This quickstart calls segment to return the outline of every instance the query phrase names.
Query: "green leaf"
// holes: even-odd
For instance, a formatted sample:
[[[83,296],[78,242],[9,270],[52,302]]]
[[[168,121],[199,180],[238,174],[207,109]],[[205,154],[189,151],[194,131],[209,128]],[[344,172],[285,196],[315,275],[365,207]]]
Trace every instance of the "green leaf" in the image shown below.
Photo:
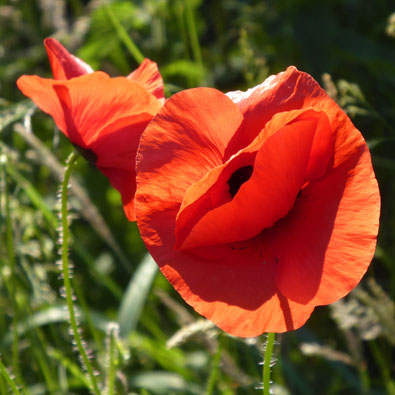
[[[20,337],[28,331],[34,328],[56,323],[65,322],[69,322],[69,316],[65,305],[63,304],[54,307],[46,308],[28,316],[26,320],[19,323],[17,327],[17,332]],[[104,333],[107,331],[109,321],[107,320],[99,313],[91,312],[92,320],[95,326]],[[10,330],[2,339],[1,344],[5,346],[11,343],[12,339],[12,333]],[[82,322],[84,321],[85,317],[80,309],[76,308]]]
[[[120,306],[118,320],[120,327],[120,336],[125,338],[132,331],[136,329],[143,307],[146,301],[149,290],[157,272],[158,267],[153,259],[150,255],[146,255],[140,264],[130,281],[124,297]]]
[[[89,381],[82,370],[81,369],[77,364],[68,358],[60,351],[56,349],[49,349],[48,352],[49,356],[59,361],[61,364],[63,366],[76,378],[83,383],[84,383],[85,386],[89,386]]]
[[[145,372],[136,374],[130,379],[129,384],[134,387],[143,388],[156,394],[168,394],[172,392],[181,392],[185,394],[202,394],[203,390],[197,384],[188,382],[177,374],[173,373],[157,371],[158,372],[153,371],[149,372]]]
[[[187,60],[179,60],[173,62],[166,66],[161,69],[161,73],[165,81],[168,77],[180,76],[190,80],[202,80],[204,77],[206,72],[203,66],[197,63]]]

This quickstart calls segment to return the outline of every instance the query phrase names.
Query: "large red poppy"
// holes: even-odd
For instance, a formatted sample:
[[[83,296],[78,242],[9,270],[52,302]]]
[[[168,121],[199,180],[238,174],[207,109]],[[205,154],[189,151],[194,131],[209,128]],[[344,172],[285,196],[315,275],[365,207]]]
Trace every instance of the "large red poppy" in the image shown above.
[[[367,146],[362,136],[345,114],[311,76],[291,67],[247,92],[232,92],[225,95],[211,88],[199,88],[180,92],[167,101],[142,135],[137,156],[136,216],[142,238],[163,273],[185,300],[200,313],[231,334],[246,337],[255,336],[265,332],[283,332],[298,328],[305,323],[315,306],[329,304],[346,295],[360,280],[366,271],[374,253],[379,220],[380,197]]]
[[[44,79],[37,76],[23,76],[16,81],[19,89],[34,101],[39,108],[53,117],[58,127],[83,154],[86,158],[92,161],[109,179],[111,183],[121,194],[125,212],[129,220],[135,220],[134,207],[135,179],[135,158],[140,136],[147,125],[158,111],[164,102],[163,83],[156,64],[147,59],[132,73],[127,77],[110,78],[107,74],[93,71],[90,66],[70,53],[55,39],[49,38],[44,41],[53,73],[55,79]]]

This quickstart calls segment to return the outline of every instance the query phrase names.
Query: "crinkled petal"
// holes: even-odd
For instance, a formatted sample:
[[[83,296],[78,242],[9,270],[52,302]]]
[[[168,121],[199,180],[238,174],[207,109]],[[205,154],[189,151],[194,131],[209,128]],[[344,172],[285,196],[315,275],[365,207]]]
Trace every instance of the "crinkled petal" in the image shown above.
[[[144,88],[139,84],[129,80],[124,77],[110,78],[101,71],[87,75],[64,82],[55,84],[54,88],[62,102],[66,117],[69,121],[68,129],[70,134],[71,129],[75,129],[77,133],[81,134],[86,145],[90,146],[92,142],[110,133],[115,134],[111,126],[115,123],[119,123],[122,118],[129,118],[129,123],[133,123],[132,118],[136,117],[136,123],[140,123],[144,118],[147,120],[155,115],[161,106],[160,102]]]
[[[323,305],[329,304],[344,296],[357,285],[368,268],[374,253],[379,223],[380,203],[379,191],[372,167],[369,151],[362,137],[349,120],[339,112],[337,125],[333,124],[337,132],[334,151],[334,165],[323,178],[309,184],[302,192],[293,209],[284,220],[278,223],[276,244],[279,262],[276,273],[276,283],[283,294],[296,302]]]
[[[298,328],[308,319],[314,307],[289,301],[278,291],[273,280],[275,260],[268,238],[257,237],[244,242],[201,248],[197,251],[180,251],[175,249],[175,221],[183,198],[190,185],[201,178],[211,169],[220,165],[230,138],[238,128],[242,119],[236,106],[219,92],[208,88],[199,88],[179,93],[169,99],[142,135],[137,156],[137,171],[136,216],[141,235],[150,252],[167,278],[186,301],[221,328],[237,336],[255,336],[266,331],[281,332]]]
[[[288,300],[277,290],[273,277],[274,266],[276,262],[270,246],[270,238],[256,238],[247,242],[200,248],[197,254],[192,252],[180,251],[171,248],[175,241],[174,234],[174,219],[177,213],[177,208],[173,203],[160,201],[161,209],[154,210],[146,204],[146,196],[140,194],[141,190],[146,188],[146,183],[138,178],[139,186],[136,197],[136,212],[139,229],[145,244],[167,279],[181,295],[196,311],[212,321],[223,330],[235,336],[252,337],[267,332],[283,332],[297,329],[305,323],[315,306],[299,304]],[[160,182],[161,174],[151,179],[152,183]],[[159,196],[149,196],[153,200],[157,200]],[[143,148],[146,156],[150,154]],[[144,177],[144,173],[137,173]]]
[[[161,76],[156,63],[146,58],[135,71],[132,72],[127,78],[139,83],[143,86],[156,97],[164,102],[164,87],[163,80]]]
[[[232,198],[228,181],[232,176],[233,173],[242,169],[246,169],[250,172],[256,155],[257,150],[252,152],[244,151],[239,154],[223,165],[216,167],[199,180],[190,186],[186,192],[176,219],[176,241],[175,248],[181,249],[185,241],[194,229],[194,228],[205,215],[211,211],[227,203],[231,202]],[[219,232],[215,232],[215,238],[216,240]],[[202,244],[216,244],[208,242]]]
[[[212,116],[207,102],[220,111],[217,99],[208,96],[204,90],[185,106],[183,100],[174,101],[170,111],[163,110],[143,134],[138,155],[137,172],[136,217],[141,234],[149,250],[165,275],[182,297],[200,313],[231,334],[241,336],[254,336],[266,331],[280,332],[297,328],[307,320],[315,305],[328,304],[345,295],[357,284],[368,267],[374,251],[378,227],[380,198],[366,143],[347,117],[310,76],[290,67],[286,72],[271,78],[262,89],[256,88],[247,94],[232,95],[245,118],[237,127],[230,128],[230,138],[218,122],[207,122]],[[237,208],[247,211],[235,221],[229,221],[225,214],[214,223],[229,225],[215,231],[204,225],[197,234],[198,241],[188,245],[181,241],[181,249],[176,248],[176,226],[183,210],[191,210],[184,219],[184,225],[193,222],[182,237],[187,241],[196,227],[196,218],[203,219],[209,214],[242,198],[245,191],[251,189],[251,194],[266,196],[258,181],[267,178],[263,168],[275,173],[286,167],[290,177],[286,180],[280,174],[270,180],[276,192],[289,182],[293,200],[282,218],[278,216],[267,222],[267,228],[257,233],[245,234],[265,210],[257,210],[248,198]],[[263,129],[283,113],[294,111],[326,113],[315,126],[306,124],[313,121],[308,116],[303,127],[295,121],[287,134],[283,126],[274,129],[275,133],[263,132],[263,144],[256,150],[240,151],[260,137]],[[230,198],[225,196],[227,176],[234,171],[230,164],[250,167],[253,160],[254,172],[243,180]],[[225,238],[239,220],[249,221],[235,238]],[[278,144],[272,152],[267,148],[279,135],[285,146]],[[315,129],[304,149],[306,131]],[[288,168],[285,148],[295,168]],[[237,112],[229,105],[226,119]],[[281,206],[282,196],[278,196],[273,207]],[[300,137],[288,140],[292,129]],[[299,186],[293,189],[292,182],[296,179]],[[169,140],[164,130],[171,130]],[[170,152],[163,156],[163,146]],[[179,98],[186,98],[187,94],[181,93]],[[210,244],[214,236],[217,244]],[[196,121],[188,118],[195,115]]]
[[[228,148],[228,155],[230,156],[246,146],[256,137],[270,119],[276,114],[281,112],[295,110],[309,107],[310,103],[317,102],[317,96],[325,92],[313,78],[307,74],[299,71],[296,67],[290,66],[283,72],[269,77],[261,84],[244,92],[240,91],[228,92],[227,96],[231,98],[239,107],[244,117],[244,121],[242,126],[234,136]]]
[[[169,201],[181,204],[184,194],[191,184],[203,177],[209,170],[223,163],[223,156],[229,140],[242,121],[242,117],[236,105],[220,92],[210,88],[197,88],[178,93],[168,100],[154,119],[148,126],[142,135],[140,142],[146,148],[138,150],[137,163],[141,162],[140,169],[144,169],[144,177],[150,178],[149,173],[158,181],[145,183],[145,187],[141,192],[148,204],[160,204],[160,201]],[[145,151],[156,153],[147,160],[145,158]],[[159,171],[162,177],[156,177]],[[150,198],[157,195],[158,199]]]
[[[136,152],[141,134],[161,106],[161,102],[146,90],[142,85],[122,77],[111,79],[104,73],[99,72],[89,74],[67,81],[59,81],[44,79],[34,76],[23,76],[18,81],[18,87],[44,111],[50,114],[59,128],[85,155],[94,161],[97,166],[109,179],[111,183],[121,194],[125,212],[129,220],[134,220],[135,166]]]
[[[43,111],[49,113],[54,119],[58,127],[70,138],[71,142],[84,148],[88,148],[98,139],[111,134],[116,139],[117,124],[122,129],[126,123],[132,126],[135,121],[139,131],[130,138],[135,140],[134,149],[136,148],[141,130],[141,124],[150,120],[154,116],[161,106],[160,102],[144,88],[139,84],[122,77],[111,79],[105,73],[96,72],[66,81],[57,81],[44,79],[36,76],[22,76],[18,81],[18,86],[26,96],[30,97]],[[117,152],[111,152],[114,156]]]
[[[89,73],[93,73],[93,69],[87,64],[77,57],[69,53],[56,39],[52,38],[46,38],[44,42],[54,77],[54,79],[59,80],[68,80]]]
[[[214,208],[209,207],[210,199],[199,199],[199,203],[205,201],[205,205],[200,204],[199,211],[195,208],[191,210],[192,205],[183,208],[178,215],[176,232],[178,239],[177,247],[182,248],[195,248],[199,246],[220,244],[250,239],[273,225],[290,211],[300,190],[312,172],[323,165],[327,166],[327,154],[323,162],[316,160],[310,164],[317,133],[322,137],[332,133],[325,113],[317,113],[311,109],[303,112],[298,111],[277,114],[261,133],[267,136],[252,162],[253,170],[251,178],[246,182],[242,184],[233,199],[218,207]],[[225,171],[230,167],[233,171],[237,157],[231,160]],[[196,183],[206,183],[208,179],[204,178]],[[184,200],[188,199],[190,190],[187,190]],[[326,151],[332,153],[332,146],[328,146]],[[189,229],[189,233],[185,232],[185,226]],[[246,164],[241,162],[240,168]],[[179,221],[184,225],[179,227]]]
[[[53,88],[54,85],[57,81],[50,79],[46,79],[36,76],[30,76],[22,75],[17,81],[17,85],[24,95],[32,99],[37,106],[43,111],[51,115],[59,129],[70,139],[71,139],[67,129],[67,123],[61,102],[56,92]],[[84,145],[81,136],[74,136],[72,142],[79,145]]]
[[[135,159],[140,137],[142,133],[153,117],[153,114],[145,113],[138,114],[122,118],[116,121],[101,131],[99,137],[88,146],[97,154],[98,159],[95,165],[102,167],[114,167],[135,172]]]
[[[309,184],[297,200],[294,208],[287,217],[278,225],[283,227],[277,245],[278,251],[282,251],[276,276],[277,285],[286,296],[301,303],[322,304],[332,303],[349,292],[357,284],[366,271],[374,253],[379,220],[380,198],[370,159],[370,155],[362,137],[345,114],[310,75],[299,71],[292,66],[282,73],[271,77],[262,84],[246,92],[232,92],[228,94],[240,108],[245,117],[245,121],[230,143],[230,154],[255,136],[275,112],[307,108],[325,112],[330,122],[334,138],[334,155],[326,160],[332,169],[323,177],[313,165],[318,159],[311,158],[312,171],[310,177],[318,181]],[[319,147],[321,139],[315,142],[317,155],[322,158]]]

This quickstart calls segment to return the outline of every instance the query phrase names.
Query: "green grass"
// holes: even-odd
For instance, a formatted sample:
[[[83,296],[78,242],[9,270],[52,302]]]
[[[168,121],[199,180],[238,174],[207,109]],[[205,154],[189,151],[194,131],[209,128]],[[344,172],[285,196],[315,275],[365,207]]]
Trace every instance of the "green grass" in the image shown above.
[[[382,198],[381,224],[377,251],[372,264],[360,287],[340,304],[316,309],[308,323],[298,331],[277,336],[273,357],[278,360],[272,370],[273,390],[285,394],[395,394],[393,369],[395,272],[395,126],[395,42],[391,2],[298,0],[290,2],[177,0],[113,1],[108,4],[78,0],[53,2],[11,2],[2,0],[0,7],[0,394],[88,394],[93,381],[97,382],[97,393],[112,394],[233,394],[256,394],[262,382],[263,338],[246,340],[227,336],[204,322],[174,291],[147,255],[136,226],[126,220],[119,197],[102,174],[83,161],[79,161],[73,173],[75,182],[69,191],[70,249],[71,287],[76,300],[65,301],[58,254],[59,201],[57,197],[63,165],[73,147],[56,129],[51,118],[37,110],[16,88],[15,81],[22,74],[51,75],[42,40],[53,34],[71,51],[95,68],[113,75],[128,75],[145,56],[157,62],[166,84],[167,97],[180,90],[196,86],[212,86],[224,91],[249,88],[292,64],[314,76],[346,111],[369,144]],[[72,302],[86,360],[81,362],[81,347],[74,347],[67,306]]]

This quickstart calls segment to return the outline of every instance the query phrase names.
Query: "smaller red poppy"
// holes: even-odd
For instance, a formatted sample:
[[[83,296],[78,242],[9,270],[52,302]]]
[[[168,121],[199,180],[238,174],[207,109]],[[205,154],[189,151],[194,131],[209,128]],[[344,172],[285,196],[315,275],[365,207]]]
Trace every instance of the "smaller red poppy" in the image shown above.
[[[230,334],[245,337],[257,336],[265,332],[281,332],[297,329],[307,321],[315,306],[329,304],[344,296],[358,284],[370,264],[375,248],[379,222],[380,196],[366,142],[347,116],[311,76],[290,66],[286,71],[269,78],[260,85],[245,92],[231,92],[226,95],[212,88],[198,88],[180,92],[168,100],[141,136],[137,159],[136,217],[142,238],[162,272],[184,299],[200,313]]]
[[[27,96],[32,99],[39,108],[52,116],[57,126],[69,139],[74,146],[104,174],[108,177],[113,187],[120,192],[125,212],[129,220],[134,221],[135,167],[135,158],[140,135],[164,103],[163,82],[155,62],[145,59],[139,67],[127,77],[111,78],[103,72],[93,72],[92,68],[80,59],[71,54],[55,39],[47,38],[44,42],[53,73],[54,79],[46,79],[35,76],[23,76],[18,79],[17,84],[20,90]]]

